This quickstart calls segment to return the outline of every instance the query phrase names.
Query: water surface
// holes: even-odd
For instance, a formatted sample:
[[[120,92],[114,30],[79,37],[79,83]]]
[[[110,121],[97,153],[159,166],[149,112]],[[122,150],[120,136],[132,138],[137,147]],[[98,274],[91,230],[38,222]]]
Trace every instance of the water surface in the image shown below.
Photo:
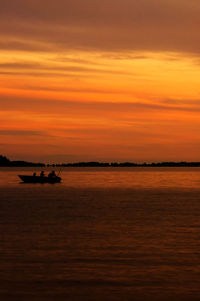
[[[16,175],[21,174],[31,174],[33,169],[1,168],[0,173],[0,299],[17,301],[34,300],[76,300],[112,300],[200,300],[200,168],[67,168],[62,171],[63,182],[59,184],[21,184]]]

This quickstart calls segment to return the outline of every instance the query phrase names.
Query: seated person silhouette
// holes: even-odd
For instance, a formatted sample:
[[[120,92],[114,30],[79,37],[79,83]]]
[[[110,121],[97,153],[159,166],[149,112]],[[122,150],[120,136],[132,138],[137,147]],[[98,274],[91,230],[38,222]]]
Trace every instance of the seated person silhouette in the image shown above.
[[[36,176],[36,172],[34,172],[33,174],[34,178]]]
[[[52,177],[50,178],[55,177],[56,177],[55,171],[51,171],[48,175],[48,177]]]
[[[43,177],[44,177],[44,171],[41,171],[40,176]]]

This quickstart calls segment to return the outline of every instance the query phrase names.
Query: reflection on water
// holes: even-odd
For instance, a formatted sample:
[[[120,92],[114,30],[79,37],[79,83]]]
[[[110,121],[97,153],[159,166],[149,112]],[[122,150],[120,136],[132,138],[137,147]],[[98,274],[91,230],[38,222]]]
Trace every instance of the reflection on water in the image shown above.
[[[0,299],[17,301],[86,300],[118,300],[147,300],[200,300],[200,283],[199,273],[200,259],[200,173],[198,168],[138,169],[100,169],[96,170],[83,168],[84,169],[67,169],[62,172],[63,183],[54,185],[46,184],[20,184],[16,174],[23,173],[32,173],[29,169],[22,170],[6,169],[0,171]]]
[[[149,168],[151,167],[145,168],[141,167],[137,168],[132,167],[130,168],[62,168],[61,169],[57,168],[57,173],[63,178],[62,185],[70,187],[119,187],[126,188],[124,187],[135,188],[165,188],[169,187],[184,188],[200,188],[200,168],[180,168],[182,167],[174,168]],[[42,170],[29,168],[0,168],[0,186],[5,185],[17,185],[20,181],[17,175],[20,174],[27,174],[32,175],[34,171],[39,175]],[[46,174],[48,174],[51,169],[46,169]]]

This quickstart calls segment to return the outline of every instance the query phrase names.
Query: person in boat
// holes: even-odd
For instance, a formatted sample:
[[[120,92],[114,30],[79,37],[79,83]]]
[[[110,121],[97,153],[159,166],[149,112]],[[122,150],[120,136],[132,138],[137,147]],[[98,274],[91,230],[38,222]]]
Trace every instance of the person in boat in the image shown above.
[[[48,177],[53,178],[51,177],[56,177],[55,171],[51,171],[48,175]]]
[[[36,176],[36,172],[34,172],[33,174],[34,178]]]
[[[41,171],[40,176],[40,177],[44,177],[45,176],[44,171]]]

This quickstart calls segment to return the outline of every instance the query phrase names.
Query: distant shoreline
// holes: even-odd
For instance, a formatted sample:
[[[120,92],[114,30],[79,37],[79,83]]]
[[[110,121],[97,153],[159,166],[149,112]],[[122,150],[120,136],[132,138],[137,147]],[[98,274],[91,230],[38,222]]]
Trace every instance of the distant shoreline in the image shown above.
[[[126,162],[120,162],[122,163],[114,162],[110,163],[106,162],[100,162],[92,161],[88,162],[66,163],[58,164],[54,164],[36,163],[24,161],[12,161],[7,158],[7,157],[0,155],[0,167],[200,167],[200,162],[170,162],[144,163],[138,164],[140,163]]]

